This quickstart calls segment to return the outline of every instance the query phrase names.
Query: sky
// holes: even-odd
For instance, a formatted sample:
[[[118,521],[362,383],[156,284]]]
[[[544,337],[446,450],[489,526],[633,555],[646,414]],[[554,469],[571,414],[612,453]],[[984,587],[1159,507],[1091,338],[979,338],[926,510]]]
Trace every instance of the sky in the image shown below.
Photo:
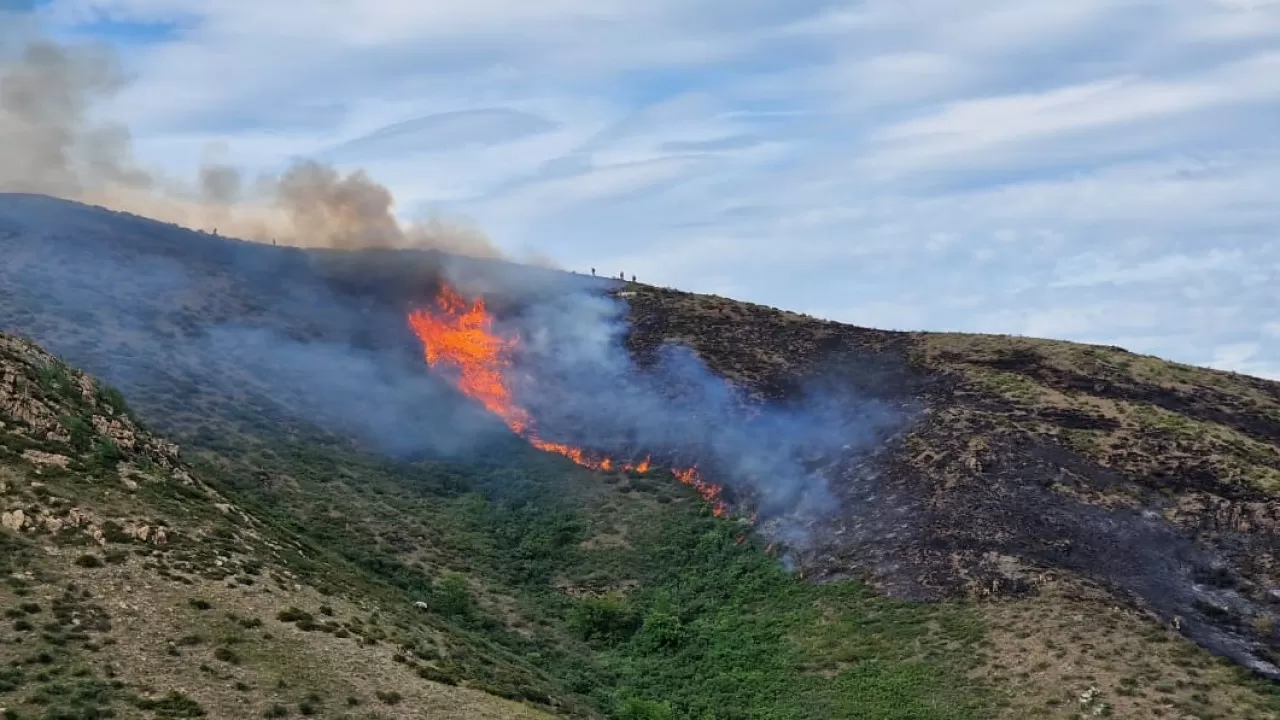
[[[868,0],[852,3],[781,0],[44,0],[35,10],[58,37],[103,40],[115,46],[132,82],[95,112],[131,127],[138,157],[165,172],[190,175],[208,157],[269,170],[304,155],[367,171],[393,190],[406,220],[437,212],[469,218],[512,254],[534,250],[562,266],[743,299],[860,325],[895,329],[994,332],[1104,343],[1202,365],[1280,379],[1280,0]]]

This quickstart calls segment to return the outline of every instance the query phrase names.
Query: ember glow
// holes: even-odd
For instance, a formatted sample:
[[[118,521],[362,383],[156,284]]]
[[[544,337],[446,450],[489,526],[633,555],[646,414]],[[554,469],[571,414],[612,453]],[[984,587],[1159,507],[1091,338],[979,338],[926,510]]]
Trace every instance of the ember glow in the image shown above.
[[[584,467],[601,471],[619,470],[644,474],[652,469],[651,458],[647,456],[639,462],[618,464],[611,458],[591,453],[582,448],[543,439],[534,431],[532,419],[527,411],[515,403],[507,381],[507,374],[512,368],[511,354],[519,344],[519,338],[502,338],[494,331],[491,317],[482,297],[469,304],[454,288],[444,284],[436,299],[436,310],[420,309],[409,313],[408,323],[423,345],[426,362],[434,369],[443,369],[458,389],[504,421],[509,428],[540,450],[561,455]],[[692,487],[710,504],[715,515],[722,516],[728,511],[722,499],[722,487],[704,480],[696,467],[672,468],[673,476]]]

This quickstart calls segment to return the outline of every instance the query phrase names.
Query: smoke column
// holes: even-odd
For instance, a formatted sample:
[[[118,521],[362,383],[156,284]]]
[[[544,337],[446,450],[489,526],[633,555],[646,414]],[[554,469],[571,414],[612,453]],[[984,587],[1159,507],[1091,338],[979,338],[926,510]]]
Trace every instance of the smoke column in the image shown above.
[[[393,193],[360,170],[344,175],[335,168],[310,160],[299,160],[278,177],[264,176],[248,182],[238,167],[206,162],[193,182],[181,182],[142,168],[135,159],[129,129],[116,124],[93,122],[91,115],[93,104],[112,98],[125,84],[119,61],[109,46],[91,44],[64,46],[36,36],[31,19],[0,8],[0,192],[21,192],[53,195],[206,231],[258,241],[308,247],[429,247],[477,257],[501,257],[501,252],[478,230],[437,220],[404,226],[395,218]]]

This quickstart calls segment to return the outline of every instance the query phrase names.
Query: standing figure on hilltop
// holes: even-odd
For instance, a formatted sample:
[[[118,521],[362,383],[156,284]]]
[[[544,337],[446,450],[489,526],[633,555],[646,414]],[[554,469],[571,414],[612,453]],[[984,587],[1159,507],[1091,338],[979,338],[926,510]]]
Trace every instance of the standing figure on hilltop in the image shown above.
[[[631,276],[631,282],[634,283],[636,282],[636,277],[633,273]]]
[[[594,278],[596,275],[596,268],[592,267],[591,270],[591,274]]]

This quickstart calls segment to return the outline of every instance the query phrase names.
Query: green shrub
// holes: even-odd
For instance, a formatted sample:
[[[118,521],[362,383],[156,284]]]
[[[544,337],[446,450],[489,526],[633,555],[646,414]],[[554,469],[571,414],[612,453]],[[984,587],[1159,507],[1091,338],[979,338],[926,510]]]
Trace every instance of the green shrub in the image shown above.
[[[669,704],[632,698],[628,698],[619,704],[615,716],[619,720],[673,720],[674,714]]]
[[[112,438],[100,437],[94,442],[91,460],[91,469],[98,470],[112,470],[116,468],[124,456]]]
[[[314,617],[311,614],[296,607],[291,606],[277,613],[277,619],[281,621],[293,623],[305,621],[314,621]]]
[[[416,670],[417,675],[425,680],[448,685],[458,685],[458,679],[453,676],[434,667],[427,665],[419,665]]]
[[[126,533],[120,524],[111,520],[109,520],[102,523],[101,529],[104,540],[110,543],[128,543],[135,539]]]
[[[640,646],[650,651],[670,651],[679,648],[686,640],[687,634],[679,617],[669,609],[663,608],[653,608],[646,614],[637,637]]]
[[[60,418],[60,422],[69,433],[71,446],[76,450],[83,452],[90,451],[93,442],[94,432],[92,425],[80,416],[65,415]]]
[[[132,412],[126,402],[122,394],[115,388],[109,385],[102,383],[96,383],[95,392],[95,397],[96,401],[99,406],[107,406],[113,411],[112,414],[132,416]]]
[[[21,668],[12,666],[0,666],[0,693],[7,693],[16,690],[22,686],[25,680],[24,674]]]
[[[171,691],[162,697],[157,699],[135,698],[134,703],[139,709],[154,711],[159,718],[197,718],[206,716],[205,710],[193,699],[179,692]]]
[[[568,620],[570,626],[583,640],[613,642],[625,640],[633,634],[639,625],[639,617],[626,597],[620,594],[615,593],[599,597],[587,597],[580,601],[569,613]]]
[[[474,610],[474,602],[468,582],[464,576],[457,574],[450,574],[439,583],[436,595],[436,605],[440,611],[447,615],[462,617],[470,616]]]

